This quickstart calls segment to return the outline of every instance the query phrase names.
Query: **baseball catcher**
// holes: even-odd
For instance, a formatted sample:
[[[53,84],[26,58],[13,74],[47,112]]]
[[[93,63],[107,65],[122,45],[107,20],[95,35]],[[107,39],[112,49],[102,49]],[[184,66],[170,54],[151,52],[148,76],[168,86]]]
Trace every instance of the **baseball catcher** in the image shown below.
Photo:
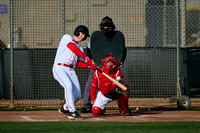
[[[91,109],[92,114],[97,115],[103,114],[105,113],[105,109],[108,103],[112,102],[114,100],[118,100],[118,104],[120,113],[122,115],[128,115],[131,113],[129,108],[128,110],[128,102],[130,91],[127,84],[123,83],[122,84],[128,88],[126,91],[125,91],[120,88],[110,80],[106,77],[100,72],[96,70],[94,73],[93,81],[92,82],[90,95],[91,97],[91,103],[93,104],[92,111]],[[124,76],[120,70],[119,72],[119,62],[110,54],[109,56],[104,59],[102,59],[102,67],[97,68],[99,69],[111,77],[117,80],[120,80],[124,78]],[[95,100],[95,96],[96,90],[98,88],[96,99]]]

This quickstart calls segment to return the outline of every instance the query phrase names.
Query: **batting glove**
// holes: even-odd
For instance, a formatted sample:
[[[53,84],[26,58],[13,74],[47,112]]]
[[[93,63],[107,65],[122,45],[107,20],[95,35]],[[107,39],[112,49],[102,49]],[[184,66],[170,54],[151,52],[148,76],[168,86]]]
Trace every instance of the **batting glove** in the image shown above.
[[[85,59],[86,64],[89,66],[93,65],[92,64],[92,62],[88,56],[86,56]]]
[[[93,64],[91,66],[87,66],[91,69],[94,70],[96,70],[97,66]]]

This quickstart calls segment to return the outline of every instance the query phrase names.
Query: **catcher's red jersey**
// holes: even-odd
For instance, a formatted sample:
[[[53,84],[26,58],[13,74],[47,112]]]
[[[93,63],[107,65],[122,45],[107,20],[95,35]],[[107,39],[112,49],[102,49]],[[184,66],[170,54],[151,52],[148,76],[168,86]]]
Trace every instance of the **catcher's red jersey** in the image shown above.
[[[110,90],[114,90],[116,89],[116,85],[110,80],[106,77],[100,72],[96,70],[94,73],[93,81],[92,82],[90,95],[91,97],[91,101],[94,101],[95,100],[95,96],[96,88],[98,88],[101,92],[104,96],[104,94],[109,92]],[[108,75],[113,78],[116,79],[116,77],[119,77],[117,76],[121,77],[122,80],[124,77],[124,75],[118,70],[110,73],[102,70],[104,69],[102,68],[98,68]]]

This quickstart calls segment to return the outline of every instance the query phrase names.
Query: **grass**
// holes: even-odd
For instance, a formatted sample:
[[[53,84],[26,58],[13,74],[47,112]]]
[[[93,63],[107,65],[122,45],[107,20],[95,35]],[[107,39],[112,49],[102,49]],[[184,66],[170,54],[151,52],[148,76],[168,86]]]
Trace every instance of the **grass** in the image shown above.
[[[146,133],[188,133],[188,132],[192,133],[196,133],[200,131],[200,122],[146,122],[89,122],[83,121],[79,122],[75,121],[71,121],[69,122],[0,122],[0,133],[68,133],[66,132],[73,133],[110,133]],[[59,108],[13,108],[15,109],[7,108],[0,108],[0,111],[33,111],[52,110],[56,110]],[[177,110],[177,108],[176,108],[157,107],[159,108],[138,108],[141,110],[150,110],[148,109],[155,110]],[[186,110],[200,110],[200,108],[198,107],[192,107],[190,108]],[[110,109],[119,109],[117,108],[107,108]],[[130,108],[134,110],[136,108]]]
[[[132,122],[75,122],[71,121],[73,122],[0,122],[0,133],[52,133],[77,133],[75,132],[82,133],[133,133],[183,133],[196,133],[200,131],[200,122],[142,122],[138,123]]]

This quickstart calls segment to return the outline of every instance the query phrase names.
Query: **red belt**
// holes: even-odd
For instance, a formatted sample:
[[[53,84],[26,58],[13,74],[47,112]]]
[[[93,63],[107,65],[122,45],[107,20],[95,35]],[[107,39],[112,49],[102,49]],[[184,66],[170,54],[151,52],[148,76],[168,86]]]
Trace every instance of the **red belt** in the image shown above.
[[[63,64],[63,65],[60,63],[59,63],[56,65],[61,65],[67,67],[73,68],[73,65]]]

